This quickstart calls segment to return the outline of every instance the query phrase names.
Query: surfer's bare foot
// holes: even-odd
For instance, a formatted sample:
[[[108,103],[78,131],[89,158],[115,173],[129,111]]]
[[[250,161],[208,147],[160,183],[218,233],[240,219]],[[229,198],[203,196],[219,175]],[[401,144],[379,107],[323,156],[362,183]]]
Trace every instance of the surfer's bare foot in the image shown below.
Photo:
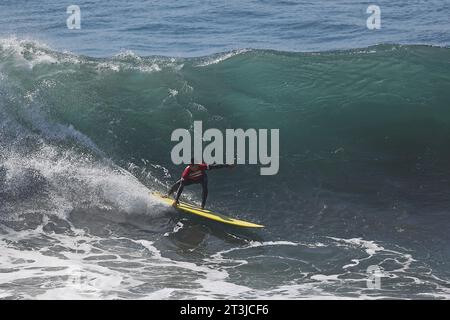
[[[172,204],[173,207],[177,207],[179,203],[177,203],[179,202],[175,200]]]

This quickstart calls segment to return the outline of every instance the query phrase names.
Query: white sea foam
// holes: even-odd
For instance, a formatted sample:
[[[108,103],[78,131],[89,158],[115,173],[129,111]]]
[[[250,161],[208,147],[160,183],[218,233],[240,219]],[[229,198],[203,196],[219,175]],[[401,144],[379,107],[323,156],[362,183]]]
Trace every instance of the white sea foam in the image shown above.
[[[19,39],[15,37],[0,38],[0,49],[4,55],[6,54],[14,56],[16,63],[26,66],[31,69],[38,65],[45,64],[56,64],[68,62],[73,63],[79,63],[80,61],[76,55],[70,53],[58,54],[54,52],[45,44],[35,40]]]
[[[235,50],[230,52],[216,55],[217,56],[209,57],[195,66],[199,67],[203,67],[219,63],[226,60],[231,58],[237,55],[251,51],[250,49],[238,49],[240,50]]]
[[[174,60],[160,58],[144,59],[140,57],[131,51],[124,51],[116,55],[112,59],[92,60],[67,51],[61,53],[54,51],[45,44],[34,40],[25,40],[14,37],[0,38],[0,49],[3,55],[13,56],[15,60],[16,65],[32,69],[38,65],[47,64],[61,64],[65,63],[74,65],[79,64],[89,65],[95,68],[98,72],[109,71],[117,72],[124,71],[138,71],[144,73],[151,73],[161,71],[163,67],[175,68],[180,68],[180,63]],[[70,69],[66,69],[65,72],[71,72]]]
[[[257,248],[268,248],[288,246],[298,247],[306,244],[296,242],[282,241],[252,242],[247,246],[225,250],[205,260],[205,264],[170,259],[162,254],[153,241],[141,239],[136,240],[119,237],[111,237],[106,241],[128,242],[129,247],[115,246],[102,247],[101,242],[107,240],[89,235],[80,230],[76,237],[59,234],[48,234],[47,237],[64,250],[59,250],[58,255],[50,255],[45,248],[37,250],[17,249],[15,244],[40,236],[42,230],[20,231],[7,230],[0,243],[1,254],[0,261],[2,268],[10,270],[0,276],[0,298],[17,297],[36,299],[126,299],[175,299],[180,297],[202,299],[348,299],[376,299],[390,297],[389,293],[381,291],[376,294],[363,288],[365,279],[358,278],[352,279],[342,278],[346,273],[325,274],[321,273],[304,274],[309,281],[292,280],[273,286],[269,289],[258,289],[236,282],[231,276],[231,269],[224,268],[222,260],[218,258],[225,254]],[[336,295],[330,287],[353,285],[357,285],[352,291],[352,295]],[[352,245],[364,243],[363,239],[335,239],[340,242]],[[175,274],[184,278],[188,286],[170,280]],[[449,298],[448,291],[439,290],[439,294],[431,297],[440,298]],[[22,285],[26,286],[35,285],[35,290],[20,290]],[[327,244],[321,243],[315,247],[334,246],[333,242]],[[375,252],[382,252],[381,246],[377,245]],[[158,284],[159,280],[165,287],[161,289]]]
[[[15,184],[26,171],[32,170],[42,176],[49,185],[51,193],[48,199],[59,216],[63,216],[77,206],[83,206],[87,203],[91,206],[102,208],[113,206],[117,209],[130,214],[135,212],[151,214],[156,214],[158,201],[149,195],[149,189],[143,185],[134,177],[122,169],[111,167],[107,163],[97,162],[86,156],[75,155],[70,151],[61,152],[48,145],[43,145],[38,151],[25,157],[20,154],[10,152],[4,156],[3,166],[6,170],[6,183]]]

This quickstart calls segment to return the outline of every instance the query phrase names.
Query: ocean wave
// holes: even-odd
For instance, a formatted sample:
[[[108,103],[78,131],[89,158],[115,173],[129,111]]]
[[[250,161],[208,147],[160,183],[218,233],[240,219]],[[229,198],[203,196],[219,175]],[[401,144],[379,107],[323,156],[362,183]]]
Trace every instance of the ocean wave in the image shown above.
[[[58,296],[67,285],[72,263],[84,274],[111,284],[98,287],[89,281],[85,291],[69,290],[66,297],[85,297],[89,294],[111,298],[184,298],[192,296],[206,298],[336,298],[336,283],[345,291],[339,298],[423,297],[448,298],[446,268],[448,253],[434,244],[448,242],[446,210],[450,201],[448,183],[450,121],[449,66],[450,49],[426,46],[382,45],[360,49],[313,53],[279,52],[271,50],[241,50],[200,58],[140,57],[131,51],[108,58],[96,58],[54,51],[40,42],[11,39],[0,39],[0,204],[1,262],[8,275],[2,284],[8,288],[0,292],[1,297],[49,298]],[[280,170],[278,176],[261,179],[255,166],[239,166],[238,174],[215,172],[208,205],[215,210],[235,215],[246,220],[261,221],[270,228],[261,238],[232,236],[225,231],[190,222],[186,217],[168,219],[173,212],[148,195],[151,190],[165,191],[182,170],[170,162],[171,132],[178,128],[191,129],[194,120],[203,120],[203,128],[231,128],[280,129]],[[370,265],[384,267],[383,280],[391,292],[369,292],[365,286],[366,269]],[[41,288],[34,292],[19,293],[13,290],[21,283],[29,283]],[[184,288],[170,281],[173,271],[182,273]],[[433,250],[433,258],[425,258],[416,239]],[[54,291],[38,272],[54,274]],[[191,188],[183,194],[192,201],[200,199],[197,190]],[[122,255],[137,253],[137,259],[118,257],[114,251],[123,247]],[[78,253],[69,243],[74,240],[84,241]],[[399,292],[396,285],[409,288],[409,293]],[[150,279],[164,279],[153,287]],[[27,249],[27,245],[40,247],[37,252]],[[204,246],[208,256],[203,258]]]

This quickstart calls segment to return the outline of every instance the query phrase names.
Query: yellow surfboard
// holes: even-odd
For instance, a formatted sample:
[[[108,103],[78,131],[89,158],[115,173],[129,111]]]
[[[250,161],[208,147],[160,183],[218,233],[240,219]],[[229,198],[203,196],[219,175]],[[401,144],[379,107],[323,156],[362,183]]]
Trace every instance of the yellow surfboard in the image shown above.
[[[249,222],[228,217],[224,215],[207,210],[199,208],[195,206],[185,202],[179,201],[177,208],[185,212],[193,214],[209,219],[223,223],[241,227],[256,228],[262,228],[265,226]],[[159,193],[153,192],[152,195],[163,201],[165,203],[172,206],[174,199],[166,196]]]

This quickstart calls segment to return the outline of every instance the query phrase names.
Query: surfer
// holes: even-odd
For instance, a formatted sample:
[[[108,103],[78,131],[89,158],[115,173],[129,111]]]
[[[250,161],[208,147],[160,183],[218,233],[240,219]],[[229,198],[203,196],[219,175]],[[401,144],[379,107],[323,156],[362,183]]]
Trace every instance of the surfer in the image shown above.
[[[195,164],[193,157],[190,164],[184,169],[180,179],[174,184],[173,184],[168,193],[169,198],[177,189],[176,197],[172,205],[177,206],[179,202],[179,198],[183,191],[184,186],[195,184],[202,184],[202,201],[201,208],[204,209],[206,201],[208,194],[208,182],[207,177],[206,170],[210,170],[224,168],[231,168],[236,165],[222,164],[208,164],[204,163],[199,164]]]

